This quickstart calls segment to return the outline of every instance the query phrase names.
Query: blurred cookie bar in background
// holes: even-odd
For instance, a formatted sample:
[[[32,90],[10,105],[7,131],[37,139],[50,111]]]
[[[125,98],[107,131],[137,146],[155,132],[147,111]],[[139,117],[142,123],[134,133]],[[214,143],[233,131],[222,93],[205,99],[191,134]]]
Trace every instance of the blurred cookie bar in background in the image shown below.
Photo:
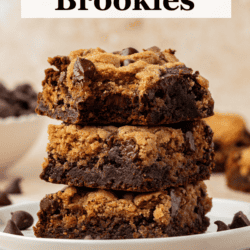
[[[231,188],[237,190],[246,192],[250,192],[250,147],[240,150],[231,152],[226,163],[226,173],[227,185]]]
[[[237,114],[227,113],[223,113],[215,112],[215,115],[211,117],[205,119],[206,123],[210,126],[214,133],[214,140],[215,162],[215,167],[212,172],[225,172],[225,164],[228,157],[231,151],[238,150],[250,146],[250,134],[246,127],[246,124],[244,120],[241,116]]]

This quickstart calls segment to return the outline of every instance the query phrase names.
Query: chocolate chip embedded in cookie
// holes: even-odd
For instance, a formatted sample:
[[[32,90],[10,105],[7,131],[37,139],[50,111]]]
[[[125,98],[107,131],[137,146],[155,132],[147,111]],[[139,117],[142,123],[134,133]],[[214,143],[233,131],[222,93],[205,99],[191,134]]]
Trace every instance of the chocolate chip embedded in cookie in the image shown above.
[[[43,87],[43,91],[38,95],[38,105],[36,111],[38,114],[61,120],[67,123],[74,124],[91,125],[89,124],[110,125],[114,124],[121,125],[157,125],[170,124],[185,121],[197,120],[213,115],[213,110],[214,102],[208,89],[208,81],[190,68],[188,68],[175,57],[174,52],[172,49],[162,51],[155,46],[141,52],[135,49],[130,47],[120,51],[109,53],[99,48],[95,49],[83,49],[76,51],[72,51],[68,57],[63,57],[57,56],[48,60],[51,65],[55,66],[57,70],[50,68],[45,71],[45,78],[42,83]]]
[[[38,216],[39,220],[34,228],[35,236],[45,238],[91,239],[121,239],[166,237],[204,233],[209,225],[209,220],[206,215],[212,207],[211,198],[208,197],[205,184],[199,181],[198,183],[176,188],[158,192],[152,192],[143,194],[132,192],[128,193],[121,191],[112,191],[95,189],[68,187],[64,192],[58,192],[55,194],[47,195],[44,199],[52,201],[48,204],[58,203],[58,209],[55,211],[53,206],[47,208],[41,207]],[[178,202],[178,210],[175,209]]]
[[[88,187],[118,190],[144,192],[155,191],[208,179],[214,164],[213,159],[214,155],[212,143],[212,130],[202,121],[196,121],[194,122],[186,122],[164,126],[154,127],[138,126],[124,126],[120,127],[110,126],[85,126],[64,124],[60,125],[49,125],[49,141],[47,148],[48,157],[43,164],[43,171],[40,177],[44,180],[55,183],[73,186],[84,186]]]

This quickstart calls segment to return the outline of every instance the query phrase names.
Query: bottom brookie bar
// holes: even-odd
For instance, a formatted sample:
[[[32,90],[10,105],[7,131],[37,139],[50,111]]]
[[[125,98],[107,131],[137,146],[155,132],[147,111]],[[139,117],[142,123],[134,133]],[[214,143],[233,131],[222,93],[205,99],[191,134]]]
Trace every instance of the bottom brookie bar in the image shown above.
[[[64,190],[56,193],[47,195],[40,203],[40,210],[38,213],[39,220],[34,229],[36,237],[53,238],[90,239],[122,239],[163,237],[187,235],[204,233],[209,225],[209,219],[205,216],[210,210],[212,206],[211,198],[207,196],[206,186],[203,182],[199,182],[195,185],[190,184],[185,187],[180,187],[163,191],[147,193],[140,193],[117,191],[109,191],[98,189],[68,187]]]

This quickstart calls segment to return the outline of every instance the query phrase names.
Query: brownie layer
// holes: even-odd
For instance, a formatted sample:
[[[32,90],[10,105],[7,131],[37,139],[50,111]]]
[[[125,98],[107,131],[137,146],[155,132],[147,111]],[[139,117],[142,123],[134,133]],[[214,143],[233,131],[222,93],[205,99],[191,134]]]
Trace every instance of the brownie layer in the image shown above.
[[[226,175],[227,185],[231,188],[239,191],[250,192],[250,148],[246,148],[244,149],[235,151],[231,151],[226,163]]]
[[[208,89],[208,81],[197,72],[193,73],[192,69],[188,68],[175,57],[173,50],[166,50],[161,52],[159,48],[154,47],[139,53],[134,50],[124,54],[123,52],[112,54],[104,51],[99,48],[95,49],[72,51],[68,57],[57,56],[53,58],[49,58],[48,62],[57,69],[50,68],[45,71],[45,79],[42,84],[44,89],[38,96],[38,104],[36,112],[41,115],[45,115],[72,124],[88,124],[109,125],[114,123],[124,125],[156,125],[176,123],[178,122],[199,119],[213,115],[213,110],[214,102]]]
[[[36,237],[53,238],[88,239],[94,238],[105,239],[153,238],[151,237],[164,237],[196,234],[205,232],[209,224],[209,219],[204,215],[211,210],[212,205],[211,198],[207,197],[206,186],[202,181],[194,185],[189,184],[187,187],[180,187],[161,192],[147,193],[141,194],[130,192],[116,191],[114,192],[97,189],[93,189],[69,187],[64,190],[54,194],[47,195],[40,203],[40,210],[38,213],[39,220],[34,229]]]
[[[214,136],[213,141],[214,139],[215,163],[215,167],[212,172],[225,172],[225,165],[230,152],[240,150],[249,146],[250,146],[250,134],[246,127],[246,124],[243,118],[237,114],[223,113],[216,112],[215,115],[206,119],[205,120],[214,132]]]
[[[213,159],[214,157],[212,138],[213,134],[209,126],[206,125],[204,121],[196,121],[194,122],[184,122],[167,126],[151,127],[145,127],[125,126],[121,127],[109,126],[91,126],[69,125],[64,124],[60,125],[49,125],[49,142],[47,148],[48,156],[43,164],[43,171],[40,176],[44,180],[55,183],[73,186],[83,186],[96,188],[143,192],[162,190],[172,186],[177,186],[195,182],[201,180],[209,179],[214,163]]]

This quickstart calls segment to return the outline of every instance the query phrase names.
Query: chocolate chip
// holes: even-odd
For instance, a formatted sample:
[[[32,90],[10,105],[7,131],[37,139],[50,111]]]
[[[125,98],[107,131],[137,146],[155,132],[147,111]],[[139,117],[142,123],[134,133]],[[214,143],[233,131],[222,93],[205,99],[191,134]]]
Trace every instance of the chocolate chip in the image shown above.
[[[20,231],[16,225],[12,220],[8,220],[7,224],[3,232],[16,235],[20,235],[23,236],[22,232]]]
[[[74,72],[73,80],[76,81],[81,81],[85,79],[85,78],[90,79],[91,79],[94,77],[96,70],[95,65],[90,61],[86,59],[78,57],[74,65],[73,74]]]
[[[125,61],[124,59],[123,66],[128,66],[130,64],[135,62],[135,60],[130,59],[126,59]]]
[[[161,51],[159,47],[155,46],[153,46],[145,50],[150,51],[157,53],[155,52],[160,52]]]
[[[45,211],[49,213],[54,213],[57,209],[59,205],[57,201],[49,199],[47,196],[46,199],[45,197],[42,201],[41,199],[40,206],[41,210]]]
[[[3,83],[0,82],[0,97],[2,98],[7,96],[9,92],[6,88]]]
[[[235,214],[232,222],[229,226],[230,229],[241,228],[241,227],[250,226],[250,222],[245,214],[241,211],[239,211],[239,212]]]
[[[4,192],[6,193],[13,194],[21,194],[22,192],[20,187],[20,183],[22,179],[21,178],[17,178],[15,179],[9,183],[9,184],[6,188]]]
[[[27,94],[32,93],[33,95],[34,91],[31,85],[27,83],[22,83],[24,84],[21,84],[17,86],[16,85],[15,92],[17,92]]]
[[[91,235],[86,235],[84,238],[84,240],[92,240],[93,238],[92,239]]]
[[[32,215],[25,211],[17,211],[13,213],[10,214],[12,215],[11,219],[16,225],[20,230],[24,230],[28,228],[33,225],[34,220],[32,216]]]
[[[196,151],[196,149],[193,135],[191,131],[187,131],[189,132],[186,132],[186,139],[188,140],[189,146],[192,151]]]
[[[14,114],[13,109],[12,111],[12,106],[8,104],[5,100],[0,99],[0,116],[1,118],[5,118],[11,116],[15,115]]]
[[[122,52],[118,51],[114,51],[114,52],[111,53],[113,54],[120,54]]]
[[[138,53],[140,52],[135,49],[131,47],[128,48],[124,49],[123,49],[120,54],[123,56],[131,55],[137,53]]]
[[[229,230],[230,229],[224,222],[217,220],[219,221],[215,221],[214,224],[216,224],[218,228],[217,227],[217,232],[222,231]]]
[[[174,189],[173,191],[172,189],[170,193],[171,199],[171,217],[175,217],[178,213],[179,207],[180,209],[181,197],[175,195]]]
[[[0,206],[12,205],[11,204],[13,203],[9,200],[8,196],[9,195],[4,192],[1,192],[0,195]]]

